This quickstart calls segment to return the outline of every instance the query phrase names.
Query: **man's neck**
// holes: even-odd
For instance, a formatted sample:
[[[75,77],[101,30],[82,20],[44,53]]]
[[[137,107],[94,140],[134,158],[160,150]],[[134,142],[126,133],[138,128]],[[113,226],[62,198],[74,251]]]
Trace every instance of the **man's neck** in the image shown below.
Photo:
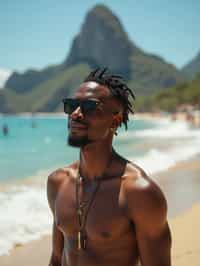
[[[93,144],[90,144],[83,148],[81,148],[80,155],[80,164],[79,169],[81,176],[91,181],[97,177],[99,177],[103,176],[110,166],[113,159],[114,151],[111,144],[110,145],[103,143],[97,143]]]

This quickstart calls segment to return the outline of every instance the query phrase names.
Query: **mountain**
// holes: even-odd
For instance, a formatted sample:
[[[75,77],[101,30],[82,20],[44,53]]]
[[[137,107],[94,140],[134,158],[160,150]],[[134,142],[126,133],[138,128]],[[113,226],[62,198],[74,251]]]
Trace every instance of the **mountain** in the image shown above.
[[[0,92],[0,110],[2,113],[6,113],[11,111],[13,111],[9,109],[7,102],[8,99],[6,99],[5,92],[1,91]]]
[[[47,67],[42,70],[28,70],[21,74],[16,72],[12,74],[5,84],[4,97],[4,103],[9,102],[9,111],[17,112],[28,111],[54,111],[61,110],[61,99],[73,93],[73,91],[89,72],[96,67],[107,67],[116,74],[123,74],[129,85],[137,95],[146,94],[150,94],[154,91],[161,88],[168,88],[184,80],[184,76],[175,67],[156,55],[149,54],[137,47],[135,43],[130,40],[119,19],[105,5],[97,5],[88,12],[79,33],[74,39],[68,55],[60,64]],[[0,105],[0,111],[5,110]]]
[[[79,34],[74,38],[70,52],[64,64],[66,66],[76,64],[82,62],[86,62],[95,67],[103,67],[107,66],[111,71],[116,72],[127,75],[130,71],[130,62],[129,58],[133,52],[137,53],[139,50],[128,38],[127,34],[124,30],[119,20],[109,9],[102,5],[98,5],[91,10],[86,16],[85,20],[82,26]]]
[[[30,69],[26,71],[22,74],[15,71],[12,74],[9,78],[5,84],[5,87],[7,87],[16,91],[17,92],[22,93],[26,93],[32,90],[33,87],[51,78],[56,75],[59,71],[60,70],[60,66],[51,66],[46,68],[41,71],[32,69]]]
[[[182,68],[182,71],[187,74],[190,79],[194,79],[197,75],[198,74],[200,73],[200,51],[191,61]]]

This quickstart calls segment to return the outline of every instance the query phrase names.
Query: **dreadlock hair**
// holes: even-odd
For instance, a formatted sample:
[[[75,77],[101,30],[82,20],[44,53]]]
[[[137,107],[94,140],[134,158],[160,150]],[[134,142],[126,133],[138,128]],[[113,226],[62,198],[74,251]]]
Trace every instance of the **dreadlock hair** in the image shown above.
[[[131,89],[126,85],[124,80],[122,76],[118,75],[112,75],[106,74],[107,68],[102,69],[98,68],[90,73],[86,78],[84,81],[85,82],[93,81],[97,83],[108,87],[110,91],[112,96],[118,99],[122,104],[124,108],[123,113],[122,122],[125,126],[126,131],[128,127],[127,125],[129,118],[129,113],[134,113],[131,102],[130,103],[129,97],[131,97],[133,101],[134,99],[135,101],[135,96]]]

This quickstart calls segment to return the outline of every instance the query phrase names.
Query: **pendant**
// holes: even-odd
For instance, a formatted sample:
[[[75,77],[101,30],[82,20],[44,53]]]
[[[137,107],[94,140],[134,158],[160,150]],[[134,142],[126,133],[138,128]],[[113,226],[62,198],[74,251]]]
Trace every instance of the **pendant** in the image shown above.
[[[86,234],[82,233],[81,234],[81,239],[80,237],[81,243],[81,247],[84,251],[86,248],[86,237],[87,239]]]
[[[78,250],[82,249],[81,248],[81,232],[79,230],[78,235]]]
[[[80,249],[85,250],[86,248],[86,236],[87,235],[83,234],[83,232],[79,231],[78,234],[78,250],[82,250]]]

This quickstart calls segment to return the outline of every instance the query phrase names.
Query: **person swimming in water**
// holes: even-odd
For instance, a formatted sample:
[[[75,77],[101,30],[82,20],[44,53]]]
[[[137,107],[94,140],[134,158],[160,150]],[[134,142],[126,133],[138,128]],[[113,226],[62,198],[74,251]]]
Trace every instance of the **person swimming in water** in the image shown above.
[[[9,134],[8,124],[7,126],[7,124],[3,124],[2,129],[3,135],[6,136]]]

